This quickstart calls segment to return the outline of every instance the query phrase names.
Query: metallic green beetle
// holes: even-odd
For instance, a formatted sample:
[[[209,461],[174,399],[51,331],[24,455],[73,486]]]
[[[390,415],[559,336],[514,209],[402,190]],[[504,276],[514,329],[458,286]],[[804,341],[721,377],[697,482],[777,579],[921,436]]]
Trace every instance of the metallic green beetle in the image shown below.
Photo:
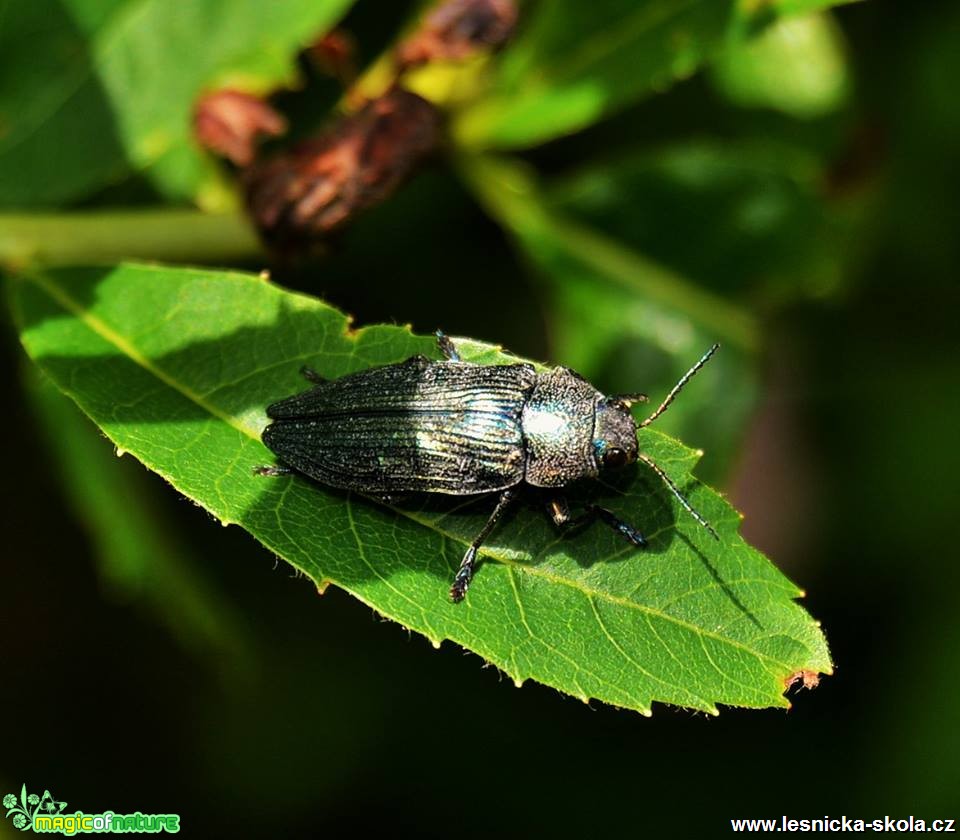
[[[484,365],[462,362],[452,341],[439,331],[438,344],[447,361],[431,361],[423,355],[327,381],[307,367],[301,371],[314,387],[268,406],[267,415],[273,421],[263,432],[263,443],[277,456],[281,466],[257,468],[262,475],[300,473],[323,484],[385,499],[406,493],[436,493],[452,495],[500,494],[491,516],[467,550],[449,592],[454,602],[462,601],[473,577],[479,549],[525,484],[547,490],[547,512],[558,527],[568,528],[597,517],[638,547],[648,545],[642,533],[605,508],[589,504],[583,514],[573,517],[561,490],[572,482],[598,477],[603,470],[642,461],[655,472],[694,519],[717,538],[711,525],[694,509],[662,469],[638,450],[637,431],[659,417],[686,383],[719,348],[715,345],[681,378],[655,412],[638,424],[631,415],[630,405],[648,399],[643,393],[605,396],[574,371],[562,366],[539,374],[531,364]]]

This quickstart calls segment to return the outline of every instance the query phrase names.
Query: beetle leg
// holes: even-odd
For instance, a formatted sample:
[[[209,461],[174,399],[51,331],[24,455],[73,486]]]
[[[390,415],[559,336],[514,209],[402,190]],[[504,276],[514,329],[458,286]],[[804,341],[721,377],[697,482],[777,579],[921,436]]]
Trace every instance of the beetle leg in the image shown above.
[[[634,404],[647,402],[649,398],[645,393],[634,392],[634,393],[618,394],[607,396],[604,401],[609,405],[621,405],[628,410]]]
[[[609,510],[593,504],[587,505],[583,513],[575,517],[571,516],[569,506],[565,498],[561,496],[554,496],[547,502],[547,510],[554,524],[560,529],[565,531],[574,529],[595,519],[599,519],[622,535],[626,539],[634,545],[642,548],[648,545],[647,540],[640,531],[622,520]]]
[[[282,466],[270,466],[262,465],[254,468],[254,474],[261,476],[282,476],[294,474],[294,470],[290,468]]]
[[[516,488],[509,488],[501,494],[495,508],[487,522],[469,547],[464,555],[450,590],[451,599],[456,603],[462,601],[471,582],[475,569],[477,552],[483,542],[489,535],[518,494]]]
[[[437,338],[438,347],[446,359],[450,361],[457,362],[462,360],[452,340],[445,334],[441,330],[437,330],[435,334]]]
[[[430,361],[427,357],[421,354],[418,354],[407,359],[400,364],[416,368],[423,368],[436,363]]]
[[[643,548],[647,547],[648,543],[643,534],[637,529],[619,518],[609,510],[595,505],[589,505],[587,508],[587,515],[592,515],[599,519],[622,535],[626,539],[635,546]]]
[[[400,505],[409,500],[412,494],[410,493],[395,493],[393,494],[366,494],[372,499],[381,504],[392,507]]]
[[[304,364],[300,369],[300,374],[308,381],[315,384],[322,384],[329,381],[318,373],[312,368]]]
[[[583,516],[577,517],[578,522],[575,522],[571,517],[569,505],[565,497],[558,495],[548,499],[546,503],[546,508],[547,512],[555,526],[562,529],[566,529],[575,525],[580,521],[585,521]]]

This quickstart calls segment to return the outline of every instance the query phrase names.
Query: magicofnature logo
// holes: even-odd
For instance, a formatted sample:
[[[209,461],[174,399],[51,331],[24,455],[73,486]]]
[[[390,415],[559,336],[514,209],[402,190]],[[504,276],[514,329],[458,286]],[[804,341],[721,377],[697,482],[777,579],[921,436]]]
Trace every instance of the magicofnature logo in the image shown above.
[[[49,790],[45,790],[42,796],[32,793],[28,794],[24,783],[22,787],[19,802],[15,794],[8,794],[3,797],[2,804],[7,810],[6,817],[12,817],[14,827],[23,830],[27,830],[33,827],[34,818],[40,813],[48,815],[60,814],[66,806],[66,802],[58,801],[53,797]]]
[[[144,814],[138,811],[131,814],[119,814],[112,811],[90,814],[79,811],[69,814],[63,813],[67,803],[56,799],[47,789],[42,796],[28,792],[24,783],[19,798],[13,793],[5,795],[2,801],[7,818],[12,818],[13,827],[24,831],[31,830],[38,833],[57,833],[71,836],[80,833],[156,833],[162,831],[173,833],[179,832],[179,814]]]

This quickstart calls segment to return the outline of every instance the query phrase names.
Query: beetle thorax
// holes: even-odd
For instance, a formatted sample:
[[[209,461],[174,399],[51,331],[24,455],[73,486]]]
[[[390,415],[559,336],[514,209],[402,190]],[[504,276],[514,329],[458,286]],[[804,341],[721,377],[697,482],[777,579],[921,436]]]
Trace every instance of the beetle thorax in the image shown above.
[[[560,487],[582,478],[596,477],[598,473],[593,444],[595,407],[600,396],[596,389],[570,369],[561,367],[539,375],[536,383],[523,409],[521,422],[526,454],[525,481],[532,485],[542,487]]]
[[[636,461],[638,456],[637,428],[628,404],[614,398],[601,398],[595,409],[594,449],[599,468],[617,468]]]

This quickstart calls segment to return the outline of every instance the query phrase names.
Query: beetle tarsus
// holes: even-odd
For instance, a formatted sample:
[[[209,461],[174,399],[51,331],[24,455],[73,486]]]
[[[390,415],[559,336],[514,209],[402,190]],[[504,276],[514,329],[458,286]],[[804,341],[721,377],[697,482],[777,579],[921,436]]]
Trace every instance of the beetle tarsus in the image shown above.
[[[513,501],[517,498],[518,492],[517,488],[509,488],[501,493],[496,506],[483,528],[468,548],[464,555],[450,590],[451,599],[456,603],[462,601],[470,584],[475,571],[477,554],[479,548],[495,527]]]
[[[435,334],[436,336],[439,350],[448,361],[460,362],[461,358],[452,340],[444,333],[438,329]]]
[[[457,603],[461,602],[464,598],[473,576],[475,568],[477,550],[472,544],[465,554],[450,589],[450,596],[453,602]]]
[[[255,475],[264,476],[281,476],[292,475],[295,471],[291,468],[280,466],[261,465],[254,468],[253,472]]]
[[[314,384],[323,384],[329,381],[312,368],[304,364],[300,369],[300,374],[308,381]]]

